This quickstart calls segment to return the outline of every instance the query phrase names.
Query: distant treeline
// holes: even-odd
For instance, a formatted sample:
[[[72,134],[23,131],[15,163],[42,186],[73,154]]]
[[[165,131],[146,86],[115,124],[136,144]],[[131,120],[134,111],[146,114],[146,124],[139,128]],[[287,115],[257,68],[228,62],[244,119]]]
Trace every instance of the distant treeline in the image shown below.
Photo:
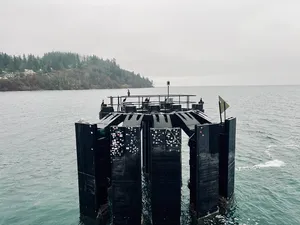
[[[32,55],[32,54],[20,56],[11,56],[5,53],[0,53],[0,91],[19,90],[62,90],[66,89],[117,88],[124,88],[131,87],[135,88],[152,87],[154,82],[135,73],[120,68],[115,59],[110,60],[108,59],[105,60],[96,56],[80,56],[79,54],[62,52],[49,52],[40,57]]]

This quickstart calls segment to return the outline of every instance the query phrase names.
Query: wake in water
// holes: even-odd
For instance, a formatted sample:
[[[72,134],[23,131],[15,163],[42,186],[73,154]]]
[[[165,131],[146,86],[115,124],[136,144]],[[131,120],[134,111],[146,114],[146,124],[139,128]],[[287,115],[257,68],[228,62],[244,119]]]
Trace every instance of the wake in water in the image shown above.
[[[264,163],[262,163],[252,166],[237,167],[237,171],[246,170],[258,169],[262,168],[277,167],[281,167],[285,165],[285,163],[283,161],[275,159],[275,160],[268,161]]]
[[[274,160],[272,155],[270,150],[278,146],[272,144],[272,145],[268,145],[266,150],[265,151],[265,152],[268,157],[268,158],[273,160],[267,161],[263,163],[257,164],[253,166],[249,166],[239,167],[237,169],[238,171],[243,170],[259,169],[261,168],[278,167],[284,166],[286,164],[282,161],[277,159],[275,159]]]
[[[282,161],[278,159],[274,159],[272,154],[272,150],[280,146],[273,144],[267,146],[265,151],[264,151],[267,156],[269,160],[263,163],[260,163],[253,166],[249,166],[237,167],[237,171],[245,170],[249,170],[265,168],[274,167],[281,167],[285,165],[285,162]],[[300,149],[300,146],[296,144],[287,144],[279,147],[284,148],[291,148]]]
[[[273,160],[260,164],[254,165],[253,168],[260,168],[275,167],[280,167],[285,165],[286,164],[282,161],[278,160]]]

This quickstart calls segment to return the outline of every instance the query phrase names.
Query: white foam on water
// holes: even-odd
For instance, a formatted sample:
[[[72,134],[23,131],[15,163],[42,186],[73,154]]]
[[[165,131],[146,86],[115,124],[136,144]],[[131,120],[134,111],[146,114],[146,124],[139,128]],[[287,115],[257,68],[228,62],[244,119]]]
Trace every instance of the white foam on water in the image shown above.
[[[279,167],[284,166],[285,163],[283,161],[279,160],[273,160],[260,164],[254,165],[253,168],[260,168],[275,167]]]
[[[265,153],[269,156],[267,157],[272,158],[272,156],[269,150],[267,150],[269,149],[265,150]]]
[[[253,167],[246,166],[242,166],[244,167],[237,167],[236,170],[238,171],[245,170],[249,170]]]
[[[285,165],[285,163],[283,161],[275,159],[275,160],[268,161],[264,163],[253,165],[255,166],[251,166],[237,167],[238,172],[239,171],[244,170],[248,170],[264,168],[275,167],[281,167]]]

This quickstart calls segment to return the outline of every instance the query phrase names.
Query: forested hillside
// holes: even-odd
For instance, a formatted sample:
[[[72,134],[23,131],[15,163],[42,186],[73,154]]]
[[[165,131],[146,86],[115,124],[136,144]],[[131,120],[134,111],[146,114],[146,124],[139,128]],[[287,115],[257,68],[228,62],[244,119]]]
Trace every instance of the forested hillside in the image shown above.
[[[45,53],[42,57],[31,55],[15,56],[11,56],[5,53],[0,53],[0,91],[34,90],[57,90],[80,89],[125,88],[131,87],[135,88],[152,87],[154,83],[147,78],[120,68],[115,59],[109,60],[110,59],[105,60],[96,56],[82,56],[73,53],[57,52]]]

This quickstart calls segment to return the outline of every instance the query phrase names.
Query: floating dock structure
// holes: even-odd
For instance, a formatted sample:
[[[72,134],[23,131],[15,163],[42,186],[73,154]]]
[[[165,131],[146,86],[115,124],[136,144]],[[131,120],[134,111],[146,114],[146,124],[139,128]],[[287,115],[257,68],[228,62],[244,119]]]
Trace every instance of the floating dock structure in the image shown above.
[[[91,221],[97,224],[132,225],[139,225],[146,224],[146,219],[142,217],[144,193],[142,189],[143,184],[147,186],[147,196],[151,210],[150,216],[151,225],[179,225],[181,212],[182,162],[182,131],[188,135],[189,139],[188,145],[190,150],[190,178],[189,182],[190,198],[190,210],[196,224],[202,219],[219,212],[220,199],[229,201],[234,195],[235,148],[236,118],[229,118],[219,123],[212,123],[204,112],[202,99],[198,102],[193,102],[194,95],[138,95],[109,97],[108,105],[102,103],[99,115],[100,122],[94,123],[77,122],[75,125],[76,131],[80,216],[82,221]],[[147,180],[142,184],[143,179]]]

